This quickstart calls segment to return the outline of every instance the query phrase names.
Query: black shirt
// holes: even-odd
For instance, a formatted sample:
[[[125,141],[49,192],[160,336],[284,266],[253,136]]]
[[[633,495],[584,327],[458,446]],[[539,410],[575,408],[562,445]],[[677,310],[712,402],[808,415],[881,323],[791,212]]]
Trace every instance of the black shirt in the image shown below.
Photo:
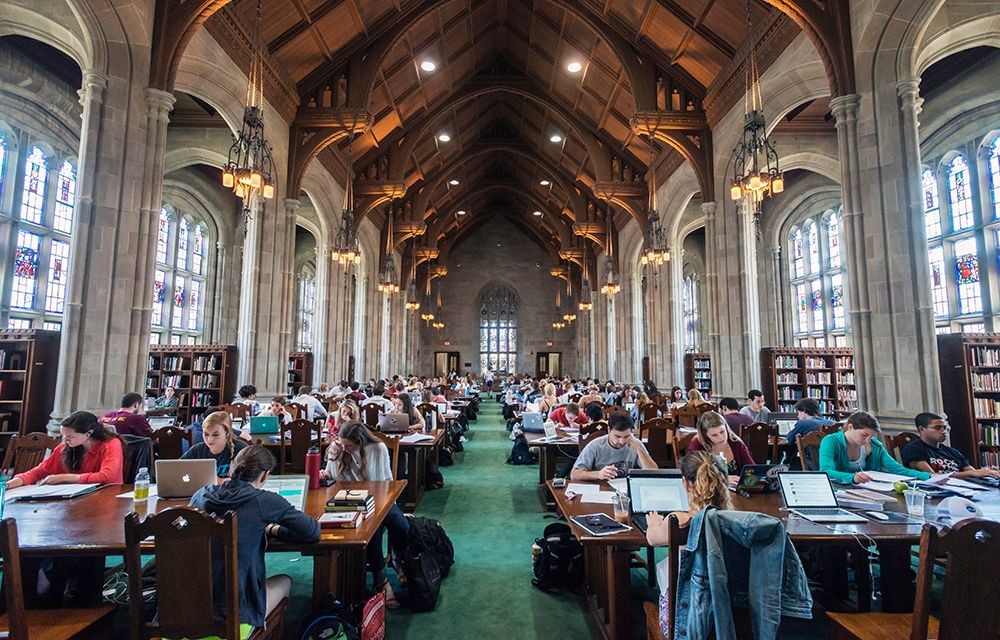
[[[901,454],[903,465],[910,468],[913,462],[926,461],[935,473],[945,473],[961,471],[971,465],[969,461],[961,452],[954,448],[942,444],[937,447],[933,447],[927,444],[920,438],[903,447]]]
[[[211,451],[205,443],[201,442],[191,447],[182,457],[182,459],[215,459],[217,467],[217,476],[221,478],[228,478],[232,459],[230,455],[230,449],[227,445],[218,455],[213,455]],[[238,454],[240,451],[248,446],[246,442],[238,439],[234,441],[233,455]]]

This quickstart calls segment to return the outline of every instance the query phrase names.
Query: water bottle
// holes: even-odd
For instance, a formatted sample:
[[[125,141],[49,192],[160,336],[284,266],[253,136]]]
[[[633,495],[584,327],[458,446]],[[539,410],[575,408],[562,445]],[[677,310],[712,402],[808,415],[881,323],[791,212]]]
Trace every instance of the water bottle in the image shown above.
[[[146,502],[149,497],[150,475],[146,467],[139,468],[139,469],[134,482],[134,492],[133,499],[134,503]]]
[[[319,489],[320,485],[320,453],[318,448],[314,446],[307,451],[305,463],[306,472],[309,477],[309,489],[314,490]]]
[[[6,498],[5,494],[6,490],[6,485],[9,479],[7,475],[5,470],[0,471],[0,472],[0,519],[4,518],[3,517],[4,505]]]

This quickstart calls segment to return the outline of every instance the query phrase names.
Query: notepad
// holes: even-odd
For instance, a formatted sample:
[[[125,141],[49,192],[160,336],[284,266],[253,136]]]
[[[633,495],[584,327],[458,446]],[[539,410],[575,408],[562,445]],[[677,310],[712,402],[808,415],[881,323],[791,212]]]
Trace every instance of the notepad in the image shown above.
[[[426,434],[418,433],[407,435],[400,438],[400,443],[416,443],[425,441],[434,440],[434,436]]]
[[[83,484],[27,485],[6,491],[5,502],[14,500],[71,499],[95,491],[100,485],[96,483]]]
[[[622,524],[605,514],[599,513],[586,515],[572,516],[571,521],[591,535],[596,536],[607,536],[632,530],[632,527]]]

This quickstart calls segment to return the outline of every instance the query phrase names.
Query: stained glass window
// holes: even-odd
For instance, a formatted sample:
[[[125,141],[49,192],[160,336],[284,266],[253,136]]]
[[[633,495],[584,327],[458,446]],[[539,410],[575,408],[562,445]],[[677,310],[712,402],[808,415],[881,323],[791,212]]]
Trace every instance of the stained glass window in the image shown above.
[[[797,284],[795,287],[797,310],[798,332],[805,333],[809,331],[808,320],[807,302],[805,284]]]
[[[845,316],[843,274],[838,273],[831,277],[831,300],[833,327],[835,329],[842,329],[846,327]]]
[[[980,290],[980,272],[975,237],[959,240],[954,244],[956,275],[958,290],[959,311],[961,315],[982,313],[982,306]]]
[[[72,232],[73,209],[75,204],[76,170],[68,161],[64,161],[58,174],[53,226],[56,230],[68,234]]]
[[[198,275],[203,275],[205,242],[205,227],[200,224],[195,227],[193,238],[192,261],[192,272]]]
[[[19,229],[17,237],[17,243],[14,256],[14,268],[11,298],[11,308],[24,309],[28,310],[33,309],[35,300],[39,263],[39,253],[41,245],[41,236]]]
[[[153,284],[153,301],[151,322],[154,332],[164,331],[158,343],[182,344],[198,342],[205,324],[203,318],[207,286],[205,277],[206,267],[205,253],[208,240],[206,227],[203,221],[177,211],[167,203],[161,209],[158,220],[156,250],[156,268]],[[168,304],[167,294],[171,296]]]
[[[48,280],[46,290],[45,311],[58,314],[63,314],[67,284],[69,263],[69,243],[57,240],[53,240],[50,246]]]
[[[0,199],[2,199],[5,181],[7,158],[8,154],[6,138],[2,132],[0,132]]]
[[[832,269],[839,269],[841,265],[840,234],[839,235],[840,221],[839,217],[836,213],[832,213],[827,220],[827,235],[829,258],[829,267]]]
[[[930,267],[930,275],[935,316],[940,318],[949,316],[948,300],[946,287],[944,253],[942,245],[929,249],[928,256]]]
[[[989,144],[989,152],[987,160],[991,201],[991,206],[993,210],[993,220],[1000,220],[1000,136],[998,136]]]
[[[47,164],[43,153],[39,147],[33,146],[25,162],[24,183],[21,205],[21,220],[42,225],[47,174]]]
[[[806,224],[805,228],[807,237],[809,258],[809,273],[814,274],[818,273],[820,263],[818,233],[817,226],[813,220],[809,220]]]
[[[956,155],[949,164],[948,181],[948,197],[951,213],[953,231],[959,231],[973,227],[973,215],[971,187],[969,183],[969,174],[967,162],[963,155]]]
[[[156,253],[156,261],[161,264],[166,264],[170,229],[171,217],[170,212],[165,208],[161,208],[158,224],[158,229]]]
[[[684,346],[686,352],[700,351],[700,321],[699,314],[698,281],[695,276],[689,275],[684,278],[682,297],[682,314],[684,326]]]
[[[846,277],[841,242],[842,212],[837,208],[810,215],[791,229],[787,239],[791,258],[790,279],[790,290],[787,307],[790,312],[793,337],[793,344],[815,347],[847,343],[847,309],[844,285]]]
[[[480,364],[482,370],[490,369],[499,374],[513,371],[516,366],[517,336],[516,323],[518,299],[516,294],[503,285],[499,285],[484,292],[481,298],[480,326],[481,338]]]
[[[801,231],[797,228],[793,228],[791,232],[792,270],[792,277],[797,278],[804,275],[804,264]]]
[[[189,227],[187,218],[181,218],[179,225],[179,230],[178,234],[176,258],[176,268],[180,270],[186,270],[187,266],[188,249]]]
[[[299,320],[298,343],[298,349],[305,351],[312,350],[314,343],[315,294],[315,278],[311,270],[304,270],[299,277],[299,297],[298,302],[299,308],[298,316]]]
[[[811,307],[813,314],[813,331],[823,331],[825,327],[823,297],[823,288],[820,280],[813,280],[810,285],[811,293]]]
[[[941,225],[940,207],[937,180],[937,176],[933,170],[929,168],[923,168],[922,175],[923,203],[925,215],[925,224],[926,234],[928,239],[934,238],[940,236],[942,232]]]
[[[183,329],[183,315],[186,299],[186,291],[183,278],[178,277],[175,282],[173,301],[172,326],[176,329]]]
[[[164,271],[157,269],[154,274],[153,293],[152,318],[152,325],[155,327],[162,326],[163,322],[162,312],[165,299],[166,285],[165,281],[166,275]]]
[[[187,329],[194,331],[198,330],[200,302],[201,304],[201,289],[202,283],[197,280],[192,280],[190,284],[190,292],[188,310],[189,311]]]

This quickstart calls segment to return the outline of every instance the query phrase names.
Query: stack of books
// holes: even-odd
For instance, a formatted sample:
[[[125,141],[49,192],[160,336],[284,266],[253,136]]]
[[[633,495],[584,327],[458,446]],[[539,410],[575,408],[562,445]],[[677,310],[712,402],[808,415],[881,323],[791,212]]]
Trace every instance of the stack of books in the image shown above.
[[[340,512],[326,512],[317,520],[322,528],[356,528],[360,527],[364,520],[365,516],[363,512],[359,511],[344,511]]]
[[[370,516],[374,513],[375,507],[374,497],[369,494],[368,490],[340,490],[333,498],[327,502],[325,509],[326,513],[343,513],[360,512],[366,516]]]

